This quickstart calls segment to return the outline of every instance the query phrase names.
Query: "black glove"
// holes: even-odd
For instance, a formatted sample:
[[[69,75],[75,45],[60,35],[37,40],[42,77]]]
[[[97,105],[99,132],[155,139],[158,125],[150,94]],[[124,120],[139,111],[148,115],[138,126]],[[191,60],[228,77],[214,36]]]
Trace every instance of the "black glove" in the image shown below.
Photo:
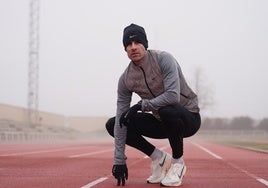
[[[129,179],[128,178],[128,169],[126,164],[122,165],[114,165],[113,164],[112,173],[115,178],[116,180],[117,178],[117,186],[120,186],[121,182],[123,187],[125,184],[125,180]]]
[[[140,102],[134,105],[125,112],[123,113],[122,114],[120,118],[120,127],[122,128],[123,125],[126,126],[128,125],[130,120],[133,116],[135,114],[140,110],[141,110],[141,104]]]

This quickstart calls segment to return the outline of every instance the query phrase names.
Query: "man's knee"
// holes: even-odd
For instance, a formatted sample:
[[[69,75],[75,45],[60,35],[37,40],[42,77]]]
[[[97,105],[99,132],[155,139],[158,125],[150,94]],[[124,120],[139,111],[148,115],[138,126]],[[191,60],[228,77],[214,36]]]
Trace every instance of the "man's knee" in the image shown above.
[[[168,105],[170,106],[166,106],[159,109],[159,111],[158,111],[160,116],[162,120],[166,120],[177,119],[179,116],[180,118],[181,112],[181,106],[179,105]]]
[[[107,132],[112,136],[114,137],[114,129],[115,121],[115,117],[114,117],[112,118],[111,118],[107,121],[105,125],[106,127]]]

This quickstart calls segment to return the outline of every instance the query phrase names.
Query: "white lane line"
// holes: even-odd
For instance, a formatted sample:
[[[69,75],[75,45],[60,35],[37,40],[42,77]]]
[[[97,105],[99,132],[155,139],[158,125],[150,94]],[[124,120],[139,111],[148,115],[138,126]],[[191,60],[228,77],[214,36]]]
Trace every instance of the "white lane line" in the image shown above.
[[[268,181],[253,174],[245,170],[230,162],[225,161],[228,165],[237,170],[243,173],[252,178],[268,187]],[[223,160],[223,158],[216,154],[212,152],[206,148],[194,142],[190,142],[194,145],[204,151],[208,153],[214,157],[218,159]]]
[[[259,178],[256,180],[263,184],[267,186],[268,188],[268,181],[264,179],[260,178]]]
[[[194,142],[191,142],[192,144],[204,151],[214,157],[218,159],[221,159],[222,161],[222,157],[216,154],[204,147]]]
[[[12,156],[25,155],[38,154],[45,153],[56,152],[68,150],[80,149],[82,148],[80,148],[74,147],[76,148],[71,148],[55,149],[47,150],[43,150],[28,152],[13,153],[11,154],[4,154],[0,155],[0,157]]]
[[[80,188],[90,188],[108,179],[110,177],[102,177],[94,181],[89,183],[89,184],[83,186]],[[71,157],[77,157],[89,155],[97,154],[106,152],[114,150],[115,149],[111,149],[107,150],[104,150],[96,152],[93,152],[85,154],[78,155],[68,156]],[[130,166],[132,166],[138,163],[144,159],[139,159],[141,160],[137,160],[129,165]],[[169,146],[170,145],[166,145],[164,146],[158,149],[163,150],[164,150],[168,148]],[[148,158],[148,156],[143,157],[146,158]]]
[[[94,181],[89,183],[89,184],[83,186],[80,188],[90,188],[106,180],[107,179],[109,178],[107,177],[104,177],[100,178]]]
[[[86,153],[74,155],[69,156],[69,158],[76,158],[80,157],[93,155],[97,154],[104,153],[112,151],[114,151],[114,149],[106,149],[108,150],[103,150],[94,152]]]
[[[268,181],[253,174],[243,169],[232,163],[228,162],[226,163],[228,164],[235,169],[245,174],[261,183],[268,187]]]

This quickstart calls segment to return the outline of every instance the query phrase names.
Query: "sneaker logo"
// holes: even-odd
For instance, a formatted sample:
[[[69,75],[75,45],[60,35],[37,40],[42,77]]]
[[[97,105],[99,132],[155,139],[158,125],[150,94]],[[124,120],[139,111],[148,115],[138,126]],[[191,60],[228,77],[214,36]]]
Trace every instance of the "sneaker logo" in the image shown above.
[[[183,172],[185,167],[183,165],[183,167],[180,174],[178,174],[178,177],[181,179],[183,175]]]
[[[163,167],[164,164],[167,156],[166,154],[162,162],[163,163],[159,163],[160,167]]]

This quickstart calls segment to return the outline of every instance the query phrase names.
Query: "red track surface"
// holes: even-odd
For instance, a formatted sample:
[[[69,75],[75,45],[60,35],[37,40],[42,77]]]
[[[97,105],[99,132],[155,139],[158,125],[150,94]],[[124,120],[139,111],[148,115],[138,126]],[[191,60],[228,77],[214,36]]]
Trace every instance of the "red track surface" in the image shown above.
[[[111,175],[111,168],[113,160],[113,141],[104,142],[64,143],[43,144],[0,144],[0,188],[80,188],[99,187],[97,188],[117,187],[115,179]],[[239,187],[248,188],[268,188],[268,154],[235,148],[214,144],[192,140],[185,140],[185,146],[184,157],[188,169],[186,175],[183,180],[182,188],[235,188]],[[151,185],[146,183],[146,179],[150,174],[150,159],[144,158],[143,154],[131,148],[127,147],[129,178],[126,183],[126,188],[140,187],[145,188],[159,187],[158,184]],[[170,152],[167,140],[158,141],[152,140],[156,145]]]

